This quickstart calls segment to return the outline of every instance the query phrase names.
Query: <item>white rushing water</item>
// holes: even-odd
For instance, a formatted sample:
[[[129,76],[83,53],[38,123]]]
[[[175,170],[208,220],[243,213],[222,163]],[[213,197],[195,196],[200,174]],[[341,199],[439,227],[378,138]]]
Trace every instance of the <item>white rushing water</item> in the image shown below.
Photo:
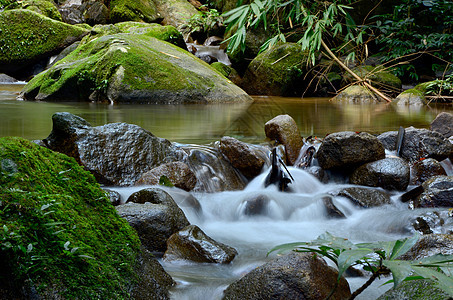
[[[273,186],[264,189],[264,181],[267,171],[250,182],[244,190],[213,193],[197,193],[193,194],[200,202],[202,209],[199,213],[182,201],[187,198],[187,192],[174,188],[165,188],[184,211],[190,223],[198,226],[208,235],[218,241],[236,248],[239,254],[229,265],[161,261],[165,269],[178,283],[171,293],[172,299],[210,299],[221,299],[223,291],[227,286],[258,266],[275,256],[267,257],[267,252],[275,246],[284,243],[301,241],[310,241],[327,231],[334,235],[347,238],[354,242],[392,240],[411,235],[409,227],[414,216],[414,211],[409,210],[406,205],[396,200],[398,195],[393,196],[392,204],[376,208],[361,209],[353,205],[347,198],[337,197],[333,199],[334,204],[346,215],[346,219],[332,219],[327,214],[322,199],[330,191],[337,190],[348,185],[330,184],[323,184],[310,174],[301,169],[289,168],[294,180],[291,193],[280,192]],[[390,284],[383,286],[381,284],[390,278],[384,278],[372,284],[359,299],[374,299],[392,286]],[[267,198],[268,202],[259,215],[246,214],[246,202],[261,195]],[[368,279],[367,278],[348,278],[352,292]],[[133,192],[143,187],[116,188],[125,200]]]

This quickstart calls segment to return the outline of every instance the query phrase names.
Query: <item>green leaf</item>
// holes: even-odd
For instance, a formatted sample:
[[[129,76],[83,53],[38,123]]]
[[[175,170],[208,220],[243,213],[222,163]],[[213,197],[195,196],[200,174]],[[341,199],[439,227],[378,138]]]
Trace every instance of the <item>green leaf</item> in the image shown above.
[[[361,248],[357,248],[359,249],[346,250],[340,253],[338,257],[338,277],[339,279],[342,275],[347,269],[358,261],[361,260],[371,253],[375,253],[373,249]]]
[[[382,263],[386,267],[391,270],[393,278],[394,283],[394,287],[396,287],[404,281],[412,272],[412,268],[411,263],[410,261],[394,260],[393,261],[387,260],[383,260]]]
[[[277,254],[279,254],[291,251],[298,247],[302,245],[306,245],[308,243],[299,242],[296,242],[292,243],[288,243],[279,245],[271,249],[267,254],[268,255],[273,252],[277,252]]]
[[[389,257],[390,260],[394,259],[404,254],[412,248],[420,238],[420,236],[418,233],[413,236],[409,238],[402,240],[398,240],[396,241],[391,253]]]

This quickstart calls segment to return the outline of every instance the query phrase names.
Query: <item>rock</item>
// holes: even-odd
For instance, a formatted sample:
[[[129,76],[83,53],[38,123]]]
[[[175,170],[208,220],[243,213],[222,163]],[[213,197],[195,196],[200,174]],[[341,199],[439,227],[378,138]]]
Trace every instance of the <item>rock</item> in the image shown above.
[[[405,129],[405,133],[401,149],[401,157],[406,160],[412,163],[424,158],[433,158],[439,161],[449,157],[453,152],[453,145],[439,133],[425,129],[418,129],[411,127]],[[391,151],[394,151],[396,147],[397,131],[393,131],[389,132],[385,132],[378,136],[378,138],[383,144],[385,148]]]
[[[132,21],[150,23],[156,22],[158,23],[163,19],[154,2],[155,1],[149,0],[127,1],[125,0],[114,0],[110,2],[110,19],[112,23],[117,23],[127,21]]]
[[[172,235],[167,241],[167,250],[164,255],[164,259],[168,261],[181,260],[189,260],[202,263],[219,263],[226,264],[231,262],[237,254],[237,251],[233,248],[221,243],[215,241],[204,233],[197,225],[189,225],[180,231]]]
[[[31,70],[26,70],[44,58],[49,57],[55,53],[62,50],[88,33],[88,30],[53,20],[33,11],[20,9],[0,12],[0,31],[2,34],[2,45],[0,48],[0,72],[4,73],[19,79],[24,78],[24,72],[31,73]]]
[[[365,78],[370,81],[372,85],[376,87],[381,88],[391,89],[396,91],[401,90],[402,86],[401,80],[392,73],[388,71],[382,66],[362,65],[363,66],[358,66],[352,69],[353,72],[357,74],[361,78]],[[350,83],[353,83],[357,80],[351,76],[348,72],[344,75],[344,79]]]
[[[379,300],[424,300],[428,299],[433,300],[442,300],[451,299],[451,297],[445,292],[439,288],[436,287],[432,280],[412,280],[410,281],[404,282],[396,288],[392,288],[378,298],[376,299]]]
[[[336,270],[328,266],[324,260],[308,253],[293,253],[279,257],[253,270],[239,280],[232,284],[225,290],[223,299],[227,300],[232,299],[311,299],[325,299],[334,287],[337,281],[338,273]],[[347,281],[342,277],[335,292],[330,299],[347,299],[351,294]]]
[[[243,211],[244,215],[249,216],[261,215],[265,215],[268,213],[269,209],[268,204],[269,206],[270,199],[267,195],[261,194],[259,195],[250,197],[246,199],[242,202],[244,206],[244,210]]]
[[[121,196],[119,192],[105,188],[102,189],[107,193],[108,198],[109,198],[112,205],[116,206],[121,204]]]
[[[116,208],[120,216],[128,221],[128,222],[136,231],[143,245],[147,250],[163,252],[166,250],[166,242],[169,237],[180,230],[189,225],[189,223],[181,209],[177,205],[168,193],[162,190],[149,188],[138,192],[131,195],[126,204],[117,206]],[[131,201],[138,201],[139,203],[129,202]]]
[[[216,36],[211,36],[207,38],[203,44],[205,46],[220,46],[221,44],[224,40],[223,38]]]
[[[342,169],[347,171],[353,167],[369,162],[385,158],[385,152],[384,147],[380,141],[374,136],[365,132],[361,132],[359,133],[346,131],[330,134],[324,139],[316,154],[319,164],[324,169]]]
[[[242,174],[248,178],[253,178],[260,174],[266,161],[265,160],[265,154],[256,147],[254,147],[231,137],[223,137],[220,141],[219,147],[220,151],[230,162],[235,168],[239,170]]]
[[[26,0],[22,1],[5,1],[8,2],[12,2],[4,10],[19,9],[25,9],[30,10],[57,21],[62,21],[62,17],[58,10],[56,5],[54,1],[50,0],[51,1],[43,0]]]
[[[435,176],[428,180],[423,183],[424,191],[414,203],[414,207],[453,207],[453,176]]]
[[[184,152],[167,140],[159,138],[138,126],[124,123],[112,123],[92,128],[84,119],[69,113],[57,113],[52,116],[53,128],[51,133],[44,141],[48,148],[73,157],[88,170],[93,173],[99,182],[111,185],[132,185],[139,179],[141,175],[166,162],[176,161],[184,156]]]
[[[13,83],[18,82],[18,80],[12,77],[5,74],[0,74],[0,83]]]
[[[280,115],[265,123],[265,131],[266,137],[279,143],[284,145],[286,150],[286,160],[287,164],[292,165],[295,163],[299,155],[300,150],[303,145],[303,141],[296,123],[292,117],[288,115]]]
[[[434,233],[437,234],[453,234],[453,219],[450,211],[446,207],[444,210],[428,211],[421,211],[419,215],[415,216],[412,221],[410,231],[414,232],[417,231],[420,233],[425,235]]]
[[[436,117],[431,123],[430,128],[430,130],[438,132],[443,135],[447,139],[453,136],[453,116],[451,113],[445,112],[440,112]]]
[[[168,290],[173,281],[156,260],[141,250],[140,242],[134,230],[120,217],[93,176],[72,158],[37,145],[22,138],[0,138],[0,188],[2,231],[9,233],[2,236],[2,246],[0,250],[0,260],[2,279],[0,290],[5,286],[16,287],[20,290],[13,290],[14,299],[96,299],[120,299],[129,298],[138,288],[153,299],[169,299]],[[142,280],[140,268],[153,269],[146,275],[149,280]],[[29,255],[14,250],[24,246]],[[31,294],[23,295],[24,290],[29,290]],[[32,267],[26,274],[24,269]],[[42,260],[37,258],[52,257]]]
[[[363,86],[357,85],[351,85],[342,91],[333,98],[333,102],[346,103],[379,103],[382,101],[378,97],[367,88]]]
[[[420,161],[415,162],[413,165],[413,177],[410,183],[414,185],[419,185],[430,178],[434,176],[443,175],[447,175],[445,170],[440,163],[436,160],[432,158],[427,158],[429,159],[424,159]]]
[[[342,219],[346,218],[346,217],[343,212],[336,207],[331,196],[326,196],[322,198],[322,200],[326,210],[327,216],[331,218]]]
[[[64,23],[71,24],[71,25],[80,24],[84,22],[82,5],[82,1],[73,1],[69,0],[62,3],[58,9],[62,17]]]
[[[160,14],[163,18],[163,24],[167,25],[171,25],[177,28],[183,25],[188,23],[188,21],[193,15],[197,14],[196,8],[187,1],[183,0],[153,0]]]
[[[247,68],[240,86],[249,94],[254,95],[298,96],[302,94],[304,85],[300,83],[304,80],[306,69],[306,64],[308,57],[307,52],[301,50],[301,46],[295,43],[284,43],[286,44],[277,45],[263,52],[254,58]]]
[[[227,65],[220,62],[215,62],[210,65],[228,79],[232,81],[234,84],[239,85],[241,81],[241,79],[239,75],[235,69],[230,66]]]
[[[115,103],[164,103],[168,104],[185,103],[210,103],[248,101],[252,99],[243,91],[207,65],[183,49],[143,34],[114,34],[100,37],[92,40],[80,46],[63,60],[59,62],[46,71],[34,77],[22,90],[21,97],[26,100],[67,101],[95,101]]]
[[[194,173],[185,163],[181,162],[171,162],[159,166],[143,174],[139,180],[134,184],[139,185],[158,185],[160,180],[161,176],[166,176],[174,186],[182,189],[188,191],[192,190],[196,186],[197,179]]]
[[[383,206],[391,203],[390,195],[384,191],[378,189],[359,187],[351,187],[347,188],[344,188],[334,193],[335,196],[340,196],[345,197],[351,200],[355,204],[361,207],[366,208]]]
[[[110,20],[111,16],[109,16],[110,11],[105,5],[105,4],[99,1],[87,1],[82,4],[83,10],[82,16],[83,16],[84,23],[88,24],[92,26],[99,24],[106,24]],[[114,1],[110,2],[111,6]]]
[[[408,186],[410,179],[410,167],[403,159],[395,157],[391,157],[364,164],[355,170],[354,170],[350,177],[350,182],[353,184],[375,187],[381,187],[388,190],[397,190],[404,191]]]
[[[432,256],[438,254],[449,255],[453,255],[453,238],[451,234],[430,234],[421,236],[420,240],[407,252],[402,256],[399,257],[399,259],[408,260],[416,260],[421,259],[425,257]]]
[[[397,96],[395,100],[391,103],[398,105],[396,106],[421,106],[425,105],[426,101],[425,94],[422,92],[416,89],[408,89]]]

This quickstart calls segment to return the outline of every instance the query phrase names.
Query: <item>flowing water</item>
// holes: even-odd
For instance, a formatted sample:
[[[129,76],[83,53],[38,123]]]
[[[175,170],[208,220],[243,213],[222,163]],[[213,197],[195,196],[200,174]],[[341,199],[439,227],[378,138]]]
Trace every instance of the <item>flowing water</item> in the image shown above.
[[[210,193],[192,193],[201,203],[201,212],[182,202],[188,193],[171,187],[166,189],[181,206],[190,222],[197,225],[214,239],[236,248],[240,254],[229,265],[171,262],[161,261],[167,271],[171,274],[178,284],[172,291],[172,299],[220,299],[223,291],[229,284],[269,259],[265,253],[278,244],[297,241],[310,241],[326,231],[356,242],[386,240],[392,240],[410,235],[410,225],[413,219],[421,211],[412,211],[397,200],[398,194],[393,195],[392,204],[377,208],[361,209],[354,206],[346,198],[334,197],[334,204],[346,215],[346,219],[332,219],[327,216],[322,199],[328,192],[344,187],[343,183],[323,184],[303,170],[289,168],[294,180],[292,193],[282,193],[272,186],[265,188],[263,183],[268,170],[247,184],[244,190]],[[51,115],[59,111],[67,111],[83,117],[94,126],[112,122],[126,122],[136,124],[152,132],[157,136],[167,138],[175,142],[205,144],[218,140],[225,135],[233,136],[247,142],[259,143],[264,141],[264,123],[279,114],[290,114],[295,120],[303,136],[313,135],[322,136],[328,133],[342,130],[365,131],[376,133],[411,126],[427,128],[439,111],[452,111],[452,106],[428,106],[420,108],[400,108],[385,104],[371,105],[338,105],[330,103],[328,99],[314,98],[308,99],[268,97],[255,97],[254,103],[213,105],[101,105],[90,103],[57,103],[23,102],[14,100],[22,84],[9,85],[3,84],[0,88],[0,136],[16,135],[29,139],[42,139],[51,132]],[[247,200],[264,194],[270,199],[260,215],[247,215],[245,209]],[[360,299],[374,299],[391,285],[381,286],[385,279],[373,284]],[[365,282],[366,278],[348,278],[352,291]],[[136,188],[116,188],[125,200]],[[205,190],[218,189],[218,182],[207,180]],[[211,155],[215,151],[208,146],[200,146],[198,150]],[[210,172],[217,173],[215,166],[206,166]]]

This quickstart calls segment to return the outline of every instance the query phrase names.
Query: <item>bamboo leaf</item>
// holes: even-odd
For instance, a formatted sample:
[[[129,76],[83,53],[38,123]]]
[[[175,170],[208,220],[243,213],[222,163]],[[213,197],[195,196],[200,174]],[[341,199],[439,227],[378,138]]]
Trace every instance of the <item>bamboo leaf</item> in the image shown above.
[[[394,260],[393,261],[387,260],[383,260],[382,263],[386,267],[391,270],[393,278],[394,283],[394,287],[396,287],[404,281],[412,272],[412,267],[410,261]]]
[[[338,257],[338,271],[339,273],[338,278],[340,278],[345,271],[357,261],[361,260],[369,254],[374,253],[374,249],[361,248],[357,248],[359,249],[346,250],[342,252],[341,253]]]
[[[402,240],[398,240],[396,241],[391,253],[389,257],[390,260],[394,259],[404,254],[412,248],[420,238],[420,236],[418,233],[413,236],[409,238]]]

